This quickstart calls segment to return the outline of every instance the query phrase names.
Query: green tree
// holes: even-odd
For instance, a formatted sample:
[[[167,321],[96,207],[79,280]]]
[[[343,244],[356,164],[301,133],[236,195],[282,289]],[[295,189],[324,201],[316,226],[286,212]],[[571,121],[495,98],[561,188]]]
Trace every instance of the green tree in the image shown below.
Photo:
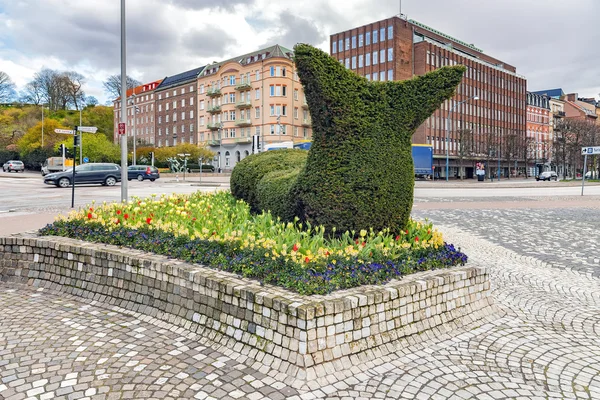
[[[24,158],[29,153],[38,148],[42,148],[42,124],[41,121],[28,130],[24,136],[18,140],[17,145],[21,157]],[[44,148],[55,148],[57,144],[65,140],[65,136],[67,135],[56,133],[54,129],[69,129],[53,119],[45,119],[44,124]]]
[[[103,134],[82,133],[82,152],[83,156],[88,158],[90,162],[109,162],[120,163],[120,147],[107,139]],[[71,152],[73,147],[73,141],[72,137],[68,137],[64,140],[54,145],[56,149],[62,142]],[[79,161],[79,149],[77,149],[77,155],[76,157]]]

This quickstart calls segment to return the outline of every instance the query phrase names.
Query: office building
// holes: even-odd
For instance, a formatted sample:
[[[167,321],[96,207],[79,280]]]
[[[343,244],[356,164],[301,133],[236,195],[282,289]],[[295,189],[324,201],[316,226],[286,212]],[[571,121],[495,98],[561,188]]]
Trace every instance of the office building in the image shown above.
[[[445,176],[446,153],[448,149],[450,177],[458,176],[473,177],[476,162],[495,160],[505,160],[511,143],[521,146],[525,145],[526,119],[526,79],[516,72],[516,68],[485,53],[474,45],[457,39],[402,15],[397,16],[331,35],[330,40],[330,54],[348,68],[371,81],[407,80],[445,66],[460,64],[466,66],[467,70],[454,98],[446,102],[423,124],[419,127],[413,137],[413,143],[433,145],[434,152],[434,163],[441,178]],[[520,168],[524,168],[524,158],[517,160]],[[451,109],[456,105],[449,117],[450,125],[445,123]]]
[[[137,145],[154,145],[155,141],[155,106],[154,91],[162,81],[158,80],[153,82],[147,83],[127,90],[127,113],[126,134],[129,141],[133,141],[134,133],[135,128],[135,139]],[[113,101],[114,107],[114,140],[116,144],[119,140],[118,129],[118,125],[121,121],[121,99],[120,97]]]

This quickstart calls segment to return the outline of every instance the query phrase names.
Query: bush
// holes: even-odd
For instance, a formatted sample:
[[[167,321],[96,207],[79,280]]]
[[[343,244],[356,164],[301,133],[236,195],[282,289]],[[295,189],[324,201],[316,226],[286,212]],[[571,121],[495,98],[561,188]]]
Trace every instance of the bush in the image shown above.
[[[417,128],[446,100],[453,96],[465,70],[464,66],[445,67],[413,79],[400,82],[370,82],[347,69],[327,53],[306,44],[297,44],[295,48],[295,63],[304,90],[312,120],[313,140],[305,168],[301,172],[294,190],[297,195],[300,219],[314,226],[324,225],[327,233],[358,230],[372,228],[377,231],[387,228],[397,232],[404,228],[410,215],[413,200],[414,172],[411,151],[411,138]]]
[[[13,160],[18,160],[20,159],[19,154],[17,151],[12,151],[4,149],[0,150],[0,164],[4,164],[6,161]]]
[[[261,208],[258,205],[256,192],[259,181],[267,174],[274,171],[279,171],[298,168],[302,168],[306,161],[307,152],[302,150],[288,149],[269,151],[248,156],[235,165],[230,178],[231,191],[234,196],[247,202],[253,212],[260,212]]]
[[[269,211],[274,215],[279,217],[284,221],[293,221],[297,213],[296,206],[296,199],[291,189],[296,183],[297,178],[302,168],[296,168],[282,171],[275,171],[265,174],[262,179],[258,182],[256,189],[257,207],[265,211]]]

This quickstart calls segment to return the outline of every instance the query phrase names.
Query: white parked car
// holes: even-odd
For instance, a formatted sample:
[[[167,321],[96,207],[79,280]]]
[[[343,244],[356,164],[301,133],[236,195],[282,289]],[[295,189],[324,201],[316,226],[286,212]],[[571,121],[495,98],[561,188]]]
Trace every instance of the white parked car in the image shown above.
[[[554,171],[546,171],[544,172],[543,172],[536,177],[536,181],[541,181],[539,180],[546,181],[554,180],[556,181],[558,180],[558,176],[556,172]]]

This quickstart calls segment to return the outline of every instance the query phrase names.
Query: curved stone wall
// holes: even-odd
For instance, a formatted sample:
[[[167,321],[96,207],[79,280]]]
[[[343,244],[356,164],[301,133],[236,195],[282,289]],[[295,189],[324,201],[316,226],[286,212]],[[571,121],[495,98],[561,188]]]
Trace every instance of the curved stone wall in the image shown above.
[[[401,339],[415,340],[420,334],[433,335],[485,318],[494,312],[490,291],[489,270],[484,267],[463,267],[415,274],[382,286],[369,286],[342,291],[326,296],[303,296],[272,286],[267,286],[224,272],[130,249],[57,237],[38,237],[30,235],[0,238],[0,280],[13,281],[65,292],[149,315],[200,333],[212,340],[298,379],[314,379],[388,353],[401,346]]]

